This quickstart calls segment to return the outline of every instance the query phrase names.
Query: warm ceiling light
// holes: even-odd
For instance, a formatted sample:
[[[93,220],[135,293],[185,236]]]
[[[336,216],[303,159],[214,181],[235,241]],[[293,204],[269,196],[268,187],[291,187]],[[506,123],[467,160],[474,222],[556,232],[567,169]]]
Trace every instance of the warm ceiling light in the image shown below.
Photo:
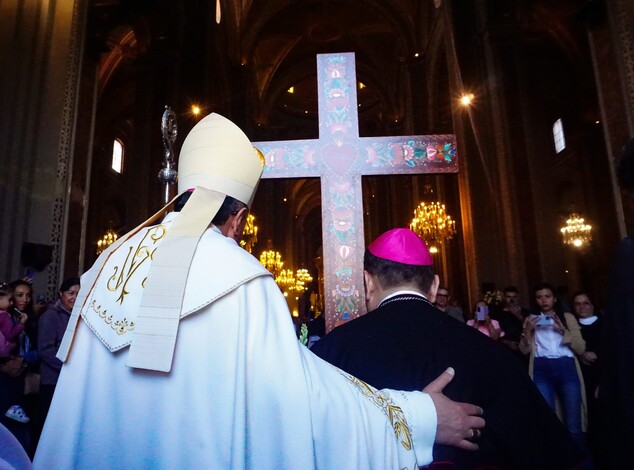
[[[250,253],[252,252],[252,248],[258,242],[257,236],[258,228],[255,224],[255,216],[252,214],[248,214],[247,218],[243,232],[242,238],[240,242],[240,246],[244,248]]]
[[[197,116],[201,113],[201,109],[200,107],[196,105],[192,105],[191,110],[192,114],[196,116]]]
[[[417,52],[414,54],[415,59],[416,58],[418,58],[420,54]]]
[[[291,86],[291,87],[287,89],[287,91],[289,94],[293,94],[294,92],[294,86]]]
[[[474,94],[470,93],[468,94],[464,94],[461,96],[459,101],[462,106],[467,107],[471,105],[474,99]]]
[[[566,221],[565,226],[561,227],[560,230],[562,234],[564,244],[573,246],[579,248],[584,246],[592,241],[592,226],[586,223],[584,218],[573,212]]]
[[[260,263],[269,271],[276,277],[282,271],[284,263],[281,258],[281,254],[278,252],[271,249],[262,252],[259,258]]]
[[[116,233],[112,228],[108,228],[108,229],[103,236],[97,243],[97,247],[96,254],[98,255],[102,253],[102,252],[116,241],[118,237]]]
[[[456,232],[455,227],[455,222],[446,211],[445,205],[436,201],[434,202],[421,202],[414,212],[414,217],[410,223],[410,229],[420,236],[430,246],[434,246],[438,244],[442,244],[453,237]]]
[[[359,83],[359,89],[363,89],[367,87],[366,86],[364,83],[360,82]]]

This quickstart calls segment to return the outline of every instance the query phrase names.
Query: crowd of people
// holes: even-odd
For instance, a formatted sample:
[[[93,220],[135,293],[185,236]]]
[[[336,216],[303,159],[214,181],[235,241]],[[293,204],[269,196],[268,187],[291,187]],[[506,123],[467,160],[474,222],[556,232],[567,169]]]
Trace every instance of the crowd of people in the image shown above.
[[[510,284],[494,296],[490,291],[474,302],[474,306],[467,318],[450,315],[476,329],[510,351],[525,367],[540,392],[552,409],[556,411],[579,446],[589,454],[597,455],[594,460],[601,460],[600,431],[602,421],[597,409],[597,400],[601,368],[602,314],[587,291],[578,291],[568,299],[558,298],[558,289],[547,283],[541,283],[532,288],[530,305],[525,307],[520,304],[518,289]],[[440,298],[441,310],[448,313],[452,307],[446,305],[445,300],[450,297],[448,288],[442,287],[444,296]],[[453,311],[462,311],[455,303]]]
[[[12,432],[31,456],[34,455],[40,433],[51,401],[62,364],[55,356],[66,328],[79,288],[79,278],[69,278],[62,283],[59,290],[58,298],[49,305],[42,294],[34,298],[31,280],[22,279],[0,284],[0,422]]]

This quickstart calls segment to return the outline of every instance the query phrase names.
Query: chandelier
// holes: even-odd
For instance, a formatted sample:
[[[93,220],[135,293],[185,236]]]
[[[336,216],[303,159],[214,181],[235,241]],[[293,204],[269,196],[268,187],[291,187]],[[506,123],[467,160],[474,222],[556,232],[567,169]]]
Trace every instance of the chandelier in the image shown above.
[[[420,236],[430,247],[430,249],[435,248],[434,244],[441,244],[445,241],[451,239],[456,232],[455,227],[455,222],[445,210],[445,205],[438,202],[421,202],[414,212],[414,217],[410,224],[410,229]]]
[[[301,293],[308,289],[305,284],[312,282],[313,278],[309,273],[307,269],[298,269],[295,275],[295,280],[294,285],[289,287],[290,290],[299,293]]]
[[[275,278],[275,282],[281,287],[283,292],[287,290],[292,292],[301,293],[307,290],[306,284],[312,282],[313,279],[306,269],[300,269],[294,274],[291,269],[282,269]]]
[[[279,252],[272,250],[267,250],[262,252],[259,258],[260,263],[276,277],[282,270],[284,263],[281,259],[281,255]]]
[[[97,255],[101,254],[102,252],[116,241],[118,237],[115,231],[110,227],[103,236],[97,243],[97,247],[96,252]]]
[[[240,245],[251,254],[253,247],[258,241],[257,236],[258,228],[255,224],[255,218],[253,214],[248,214],[247,218],[243,232],[243,236]]]
[[[566,221],[566,225],[560,228],[563,239],[563,243],[567,245],[571,245],[578,248],[582,247],[592,241],[592,226],[585,223],[585,219],[581,217],[576,213],[572,213]]]
[[[275,278],[275,282],[283,289],[287,289],[295,285],[296,280],[293,275],[292,269],[282,269],[279,273]]]

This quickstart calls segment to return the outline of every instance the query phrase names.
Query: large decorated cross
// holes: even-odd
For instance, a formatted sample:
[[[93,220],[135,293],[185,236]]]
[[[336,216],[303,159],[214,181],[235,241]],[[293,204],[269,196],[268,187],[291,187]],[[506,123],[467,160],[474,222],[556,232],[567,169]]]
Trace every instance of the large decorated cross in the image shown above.
[[[364,314],[363,270],[364,236],[363,224],[362,175],[375,175],[438,173],[456,173],[458,169],[455,136],[444,135],[388,137],[358,137],[357,88],[354,53],[317,55],[319,139],[254,143],[264,154],[266,161],[263,178],[321,178],[324,275],[324,301],[327,332],[339,324]]]

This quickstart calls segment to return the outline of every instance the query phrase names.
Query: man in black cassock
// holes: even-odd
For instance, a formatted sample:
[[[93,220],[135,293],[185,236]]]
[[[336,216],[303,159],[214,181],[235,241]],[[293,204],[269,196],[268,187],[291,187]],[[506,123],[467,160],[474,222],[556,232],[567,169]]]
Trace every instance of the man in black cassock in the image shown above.
[[[605,440],[604,456],[606,468],[634,468],[634,394],[634,235],[630,235],[619,242],[614,258],[608,286],[608,299],[604,323],[601,367],[604,375],[599,385],[599,404],[602,417],[602,434]],[[623,201],[630,204],[630,210],[634,211],[634,138],[625,147],[618,169],[617,174],[620,186],[628,195]]]
[[[432,258],[424,242],[409,229],[394,229],[383,234],[367,248],[364,260],[364,276],[368,314],[336,328],[313,346],[312,351],[329,362],[378,388],[387,387],[406,390],[420,390],[451,365],[456,371],[455,379],[445,388],[445,393],[454,400],[473,403],[482,407],[487,424],[482,434],[474,430],[474,439],[480,447],[477,452],[468,452],[442,445],[434,447],[434,463],[446,462],[454,465],[445,468],[563,469],[576,467],[581,461],[580,453],[565,428],[544,400],[519,362],[503,347],[473,328],[460,323],[442,313],[432,305],[439,282],[434,272]]]

